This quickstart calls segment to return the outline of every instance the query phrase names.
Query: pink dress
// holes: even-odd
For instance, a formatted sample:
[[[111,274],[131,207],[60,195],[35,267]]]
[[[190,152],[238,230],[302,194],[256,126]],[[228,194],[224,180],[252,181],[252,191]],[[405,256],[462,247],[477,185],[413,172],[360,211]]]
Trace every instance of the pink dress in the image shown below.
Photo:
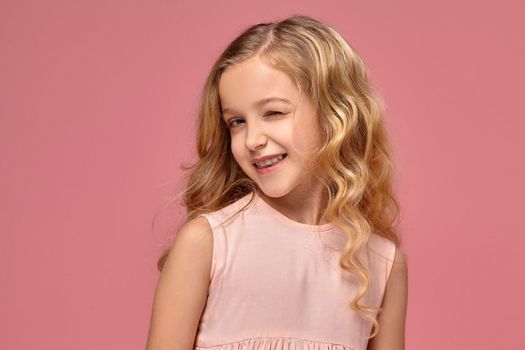
[[[256,194],[253,202],[232,220],[222,223],[248,202],[252,195],[248,194],[229,206],[215,212],[204,214],[212,228],[214,239],[213,257],[208,298],[197,331],[194,349],[232,350],[245,349],[299,349],[324,350],[331,349],[366,350],[372,323],[349,308],[349,304],[357,290],[358,285],[357,278],[339,268],[337,262],[347,237],[332,224],[312,225],[295,222],[272,207]],[[372,286],[360,303],[377,307],[381,305],[387,281],[391,270],[396,247],[392,241],[373,233],[367,244],[367,249],[361,251],[360,260],[371,272]]]

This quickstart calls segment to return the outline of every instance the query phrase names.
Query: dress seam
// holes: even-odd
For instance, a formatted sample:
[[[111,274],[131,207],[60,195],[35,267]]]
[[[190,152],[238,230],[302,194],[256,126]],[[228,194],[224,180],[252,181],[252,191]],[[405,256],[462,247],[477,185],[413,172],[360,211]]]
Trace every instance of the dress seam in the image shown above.
[[[351,346],[347,345],[328,341],[323,341],[310,339],[306,338],[302,338],[287,336],[257,336],[255,337],[249,337],[238,340],[231,341],[214,345],[195,345],[195,347],[202,348],[211,348],[234,344],[253,340],[264,339],[271,339],[294,340],[303,341],[322,344],[341,346],[347,349],[352,350],[356,350]]]

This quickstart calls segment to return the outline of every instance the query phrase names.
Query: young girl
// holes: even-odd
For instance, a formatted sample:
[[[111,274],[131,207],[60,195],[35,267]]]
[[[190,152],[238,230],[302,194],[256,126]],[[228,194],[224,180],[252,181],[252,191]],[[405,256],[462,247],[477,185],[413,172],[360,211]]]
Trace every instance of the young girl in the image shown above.
[[[197,133],[198,161],[191,169],[183,196],[188,212],[172,246],[159,259],[160,276],[156,290],[147,345],[148,350],[173,349],[227,350],[240,349],[403,349],[407,298],[407,265],[394,224],[399,216],[399,207],[392,188],[394,168],[383,120],[383,109],[367,78],[366,68],[359,56],[336,31],[309,16],[293,16],[275,23],[262,23],[248,28],[226,48],[211,70],[202,94]]]

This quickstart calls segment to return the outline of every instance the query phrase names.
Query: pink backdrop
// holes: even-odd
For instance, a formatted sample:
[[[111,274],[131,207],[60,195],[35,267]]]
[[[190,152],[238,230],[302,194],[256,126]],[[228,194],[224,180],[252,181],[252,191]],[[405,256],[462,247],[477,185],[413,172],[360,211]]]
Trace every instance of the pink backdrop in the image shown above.
[[[398,163],[404,249],[409,257],[409,302],[407,320],[407,349],[525,349],[522,327],[525,322],[523,257],[524,141],[523,83],[525,79],[524,9],[522,1],[416,1],[262,2],[257,4],[244,1],[51,1],[5,0],[0,3],[0,283],[0,349],[144,349],[157,273],[155,264],[165,235],[160,224],[152,230],[152,219],[180,175],[179,164],[192,159],[193,125],[198,94],[211,64],[229,40],[250,24],[279,18],[296,13],[311,15],[335,27],[358,50],[369,66],[372,79],[386,102],[386,117]]]

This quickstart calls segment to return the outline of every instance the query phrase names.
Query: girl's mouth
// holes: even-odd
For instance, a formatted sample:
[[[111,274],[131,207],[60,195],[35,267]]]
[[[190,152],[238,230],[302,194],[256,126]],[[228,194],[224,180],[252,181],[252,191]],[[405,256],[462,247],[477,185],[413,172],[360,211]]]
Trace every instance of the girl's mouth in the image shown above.
[[[259,168],[255,163],[254,166],[256,169],[257,173],[261,174],[265,174],[271,172],[279,167],[284,160],[286,159],[287,155],[288,154],[283,154],[281,159],[272,164]]]

